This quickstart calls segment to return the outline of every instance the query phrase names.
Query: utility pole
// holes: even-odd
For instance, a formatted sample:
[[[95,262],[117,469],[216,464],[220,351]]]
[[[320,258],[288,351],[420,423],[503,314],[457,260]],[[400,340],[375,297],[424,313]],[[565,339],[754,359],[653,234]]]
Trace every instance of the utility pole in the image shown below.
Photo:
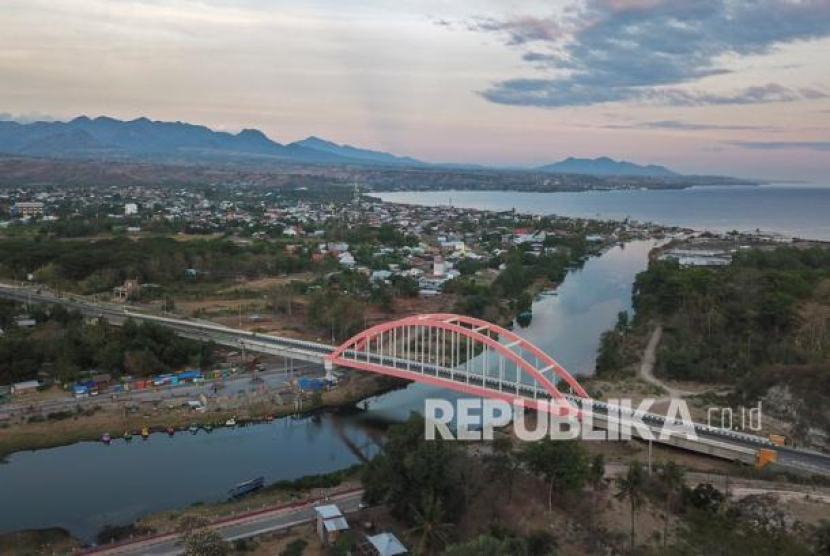
[[[652,441],[650,438],[648,441],[648,473],[650,477],[652,474]]]

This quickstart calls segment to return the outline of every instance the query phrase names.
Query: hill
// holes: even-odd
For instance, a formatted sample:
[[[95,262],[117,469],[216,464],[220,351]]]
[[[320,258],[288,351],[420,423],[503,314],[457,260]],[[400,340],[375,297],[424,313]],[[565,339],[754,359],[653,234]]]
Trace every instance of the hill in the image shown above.
[[[408,165],[423,164],[413,159],[333,143],[322,139],[312,138],[286,145],[274,141],[258,130],[246,129],[235,134],[188,123],[153,121],[146,118],[124,121],[106,117],[91,118],[82,116],[67,122],[39,122],[24,124],[8,121],[0,122],[0,153],[60,158],[84,157],[91,158],[130,158],[153,159],[174,157],[211,159],[240,157],[279,160],[315,164],[337,163],[341,164],[360,163]]]
[[[679,174],[659,165],[640,165],[625,161],[616,161],[608,157],[603,157],[592,159],[575,158],[570,157],[562,161],[539,167],[538,171],[557,173],[608,176],[668,177],[677,177]]]

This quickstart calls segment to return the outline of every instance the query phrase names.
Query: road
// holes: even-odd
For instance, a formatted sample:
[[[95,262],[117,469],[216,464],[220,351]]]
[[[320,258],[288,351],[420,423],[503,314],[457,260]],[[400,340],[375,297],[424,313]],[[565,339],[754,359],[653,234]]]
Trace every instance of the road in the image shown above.
[[[363,493],[363,489],[355,489],[332,495],[328,500],[318,499],[279,506],[220,520],[209,526],[229,541],[251,537],[288,528],[312,521],[315,517],[314,507],[321,504],[334,503],[346,514],[358,511]],[[107,547],[99,547],[80,552],[79,555],[112,556],[171,556],[183,553],[178,534],[172,533],[136,540]]]
[[[174,329],[178,334],[192,338],[238,348],[245,346],[248,350],[319,363],[334,350],[333,346],[320,343],[261,334],[225,327],[202,321],[163,317],[128,311],[122,307],[109,304],[93,304],[82,297],[61,295],[28,287],[19,287],[0,284],[0,296],[26,302],[59,303],[89,316],[101,316],[115,324],[121,324],[130,318],[154,322]],[[819,473],[830,476],[830,456],[816,452],[775,446],[764,437],[709,426],[705,424],[695,424],[695,431],[700,439],[688,438],[684,448],[711,454],[711,446],[717,446],[720,451],[734,451],[729,459],[751,460],[759,448],[773,449],[778,453],[777,464],[795,470],[811,473]],[[541,388],[521,383],[505,384],[492,376],[473,375],[434,364],[408,361],[375,354],[347,351],[344,355],[411,372],[412,380],[419,380],[419,374],[456,380],[466,380],[466,384],[479,384],[500,391],[509,392],[512,387],[514,395],[543,399],[550,394]],[[648,426],[659,428],[667,421],[664,415],[640,414]],[[617,407],[594,400],[589,410],[601,417]],[[581,406],[585,400],[571,396],[565,396],[574,403]],[[652,337],[655,349],[660,337]]]

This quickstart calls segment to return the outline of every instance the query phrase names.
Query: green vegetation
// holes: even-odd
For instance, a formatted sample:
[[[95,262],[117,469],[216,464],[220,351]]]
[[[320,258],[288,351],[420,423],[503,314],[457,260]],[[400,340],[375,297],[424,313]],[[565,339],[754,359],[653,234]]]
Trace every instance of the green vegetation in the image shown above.
[[[413,413],[405,423],[391,428],[383,451],[366,465],[362,477],[366,501],[373,504],[386,503],[395,518],[410,526],[416,525],[416,514],[420,513],[433,520],[433,525],[460,515],[464,502],[461,474],[465,457],[459,444],[442,440],[426,441],[424,437],[424,422],[422,417]]]
[[[526,443],[519,455],[520,459],[531,472],[543,479],[548,485],[548,508],[552,509],[554,492],[564,493],[582,488],[588,476],[590,463],[584,448],[578,441],[555,441],[546,437],[539,441]]]
[[[0,241],[0,278],[23,280],[32,273],[37,281],[59,290],[70,290],[86,294],[105,292],[129,279],[137,279],[142,283],[152,283],[169,286],[186,281],[219,281],[230,277],[243,276],[248,278],[294,272],[308,268],[311,263],[307,253],[286,253],[284,243],[255,241],[246,247],[227,240],[205,240],[179,241],[164,236],[135,240],[124,238],[105,239],[96,241],[64,241],[56,239],[11,238]]]
[[[657,354],[656,372],[668,378],[734,384],[740,401],[756,400],[771,387],[785,385],[804,401],[802,418],[821,424],[823,401],[830,397],[830,328],[827,323],[830,312],[830,250],[818,247],[788,248],[756,249],[739,252],[728,267],[708,268],[682,268],[672,261],[654,261],[636,278],[634,298],[636,313],[633,331],[644,338],[656,322],[664,326],[663,338]],[[632,330],[622,318],[615,329],[604,334],[597,371],[604,375],[619,373],[627,363],[624,347],[626,335]]]
[[[61,306],[53,306],[47,311],[40,307],[33,307],[32,315],[39,324],[31,329],[2,326],[6,332],[0,337],[0,385],[35,378],[41,370],[60,383],[75,381],[84,371],[96,370],[117,375],[125,374],[143,376],[179,369],[189,365],[203,367],[209,366],[213,352],[211,346],[176,336],[172,330],[150,323],[137,323],[129,320],[121,327],[113,327],[99,320],[88,325],[79,314],[69,312]],[[14,305],[3,304],[0,310],[0,321],[11,320],[9,315],[15,313]],[[49,414],[49,420],[59,420],[66,417],[60,414]]]
[[[301,556],[304,552],[307,545],[307,541],[303,539],[296,539],[291,542],[280,552],[280,556]]]
[[[515,556],[553,556],[557,554],[555,540],[547,533],[541,531],[526,538],[513,536],[499,537],[488,535],[482,535],[472,540],[452,545],[442,552],[442,556],[502,556],[506,555]]]
[[[826,359],[830,351],[830,335],[822,323],[804,322],[811,316],[799,314],[800,305],[813,299],[819,303],[828,303],[817,290],[824,280],[830,279],[830,250],[817,248],[809,249],[780,248],[773,251],[753,250],[739,254],[730,266],[724,269],[680,268],[671,262],[655,262],[637,278],[634,298],[638,321],[657,319],[665,323],[666,331],[663,347],[658,354],[658,369],[671,378],[728,381],[742,378],[748,388],[752,382],[764,382],[763,371],[772,371],[776,365],[794,365],[803,367],[803,376],[807,389],[817,388],[830,395],[830,368]]]

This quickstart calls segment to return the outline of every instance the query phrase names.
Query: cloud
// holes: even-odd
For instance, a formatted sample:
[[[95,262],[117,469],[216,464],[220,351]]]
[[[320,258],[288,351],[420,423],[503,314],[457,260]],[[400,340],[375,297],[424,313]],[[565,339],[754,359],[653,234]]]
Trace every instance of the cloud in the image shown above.
[[[470,30],[504,33],[508,38],[507,43],[511,45],[521,45],[537,41],[548,42],[554,41],[561,36],[561,30],[558,21],[553,18],[520,17],[502,21],[490,18],[477,20],[468,26]]]
[[[500,21],[492,19],[479,20],[469,26],[474,30],[501,34],[507,44],[522,47],[532,43],[534,49],[524,54],[525,60],[536,63],[544,62],[546,77],[504,80],[481,92],[485,98],[496,103],[552,107],[596,104],[605,102],[632,101],[684,106],[708,104],[746,104],[826,98],[827,92],[817,88],[795,89],[776,84],[752,86],[729,94],[687,90],[686,85],[706,77],[731,73],[720,61],[726,57],[768,54],[784,44],[830,36],[830,0],[698,0],[690,1],[658,0],[587,0],[581,7],[568,10],[559,18],[516,18]]]
[[[824,98],[805,95],[802,91],[797,90],[775,83],[719,93],[663,87],[601,86],[597,84],[579,84],[572,80],[552,79],[516,79],[501,82],[480,94],[492,102],[503,104],[549,107],[572,106],[585,106],[607,102],[632,101],[656,104],[680,106],[728,105],[751,104],[777,102],[789,102],[803,99]]]
[[[710,130],[755,130],[780,131],[780,128],[769,126],[739,125],[719,124],[712,124],[689,122],[674,120],[661,120],[659,121],[643,122],[627,124],[609,124],[601,127],[608,129],[653,129],[668,130],[687,131]]]
[[[55,116],[33,112],[25,114],[14,114],[7,112],[0,112],[0,121],[11,121],[23,124],[27,124],[42,121],[61,121],[61,119]]]
[[[772,142],[754,141],[736,141],[731,143],[748,149],[765,150],[807,150],[825,152],[830,151],[830,141],[776,141]]]

